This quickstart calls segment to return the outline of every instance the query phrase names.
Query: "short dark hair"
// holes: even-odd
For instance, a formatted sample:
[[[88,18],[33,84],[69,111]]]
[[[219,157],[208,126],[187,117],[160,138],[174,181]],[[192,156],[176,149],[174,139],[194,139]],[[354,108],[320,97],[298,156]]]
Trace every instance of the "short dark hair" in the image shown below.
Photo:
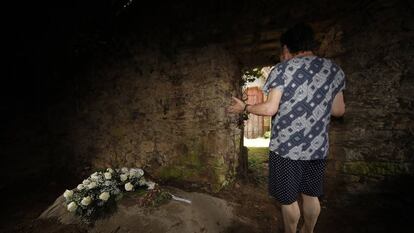
[[[313,29],[307,24],[303,23],[299,23],[290,28],[282,34],[280,40],[282,48],[285,44],[289,50],[290,53],[296,53],[302,51],[311,51],[317,48],[317,44],[314,38],[314,34]]]

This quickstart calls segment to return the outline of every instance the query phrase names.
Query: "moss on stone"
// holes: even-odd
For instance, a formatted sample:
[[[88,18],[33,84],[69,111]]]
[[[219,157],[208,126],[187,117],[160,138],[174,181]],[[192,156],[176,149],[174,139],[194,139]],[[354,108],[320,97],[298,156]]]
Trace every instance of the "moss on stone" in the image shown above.
[[[190,152],[184,156],[180,157],[174,164],[167,166],[161,169],[160,174],[160,178],[164,180],[179,180],[190,181],[200,177],[200,174],[203,170],[203,166],[198,154],[194,152]]]
[[[164,180],[175,180],[182,179],[183,175],[182,169],[177,166],[169,166],[162,168],[160,172],[160,178]]]
[[[196,147],[191,149],[185,154],[179,157],[174,163],[164,167],[160,169],[159,176],[162,179],[166,181],[176,181],[197,182],[202,180],[208,183],[212,191],[216,192],[222,189],[225,185],[229,183],[229,179],[228,176],[231,176],[228,170],[229,169],[223,156],[221,155],[216,155],[208,157],[202,157],[204,149],[202,145],[198,148]]]
[[[200,169],[202,168],[202,164],[199,156],[198,153],[194,152],[191,152],[179,160],[179,162],[196,169]]]
[[[213,179],[215,182],[211,184],[211,188],[213,192],[217,192],[221,190],[223,186],[227,183],[226,180],[226,176],[223,172],[224,169],[221,169],[213,168],[212,173]]]
[[[342,170],[345,173],[350,174],[370,176],[378,176],[378,175],[382,176],[384,175],[391,176],[407,174],[412,174],[413,170],[411,165],[407,163],[385,162],[374,162],[356,161],[354,162],[350,162],[344,163]]]

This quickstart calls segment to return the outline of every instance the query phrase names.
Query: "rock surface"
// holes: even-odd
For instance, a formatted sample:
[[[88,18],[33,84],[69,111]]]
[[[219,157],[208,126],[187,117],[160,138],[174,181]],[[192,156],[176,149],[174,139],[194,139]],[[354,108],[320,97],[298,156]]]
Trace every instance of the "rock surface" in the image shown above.
[[[73,163],[86,164],[90,163],[93,168],[112,167],[140,167],[155,177],[163,180],[182,181],[193,183],[216,191],[233,180],[239,163],[240,145],[242,139],[241,129],[237,126],[238,114],[228,115],[224,109],[231,103],[231,96],[236,96],[241,75],[235,58],[220,46],[209,46],[204,48],[189,49],[175,54],[172,60],[158,51],[141,48],[130,58],[110,59],[96,62],[97,69],[93,68],[81,78],[85,84],[94,83],[90,90],[93,94],[79,104],[81,109],[70,121],[74,123],[67,138],[77,155]]]
[[[156,208],[141,208],[133,197],[125,197],[119,202],[117,211],[108,218],[97,220],[93,226],[87,227],[87,231],[93,233],[109,233],[115,232],[119,233],[134,232],[159,233],[205,233],[210,232],[212,233],[225,232],[235,219],[232,205],[224,200],[206,194],[194,192],[186,192],[178,189],[174,189],[170,191],[175,196],[191,200],[191,205],[185,202],[173,200]],[[60,196],[50,207],[41,214],[40,219],[56,219],[61,223],[67,225],[72,224],[79,225],[83,225],[81,221],[73,214],[67,211],[64,205],[64,197]]]

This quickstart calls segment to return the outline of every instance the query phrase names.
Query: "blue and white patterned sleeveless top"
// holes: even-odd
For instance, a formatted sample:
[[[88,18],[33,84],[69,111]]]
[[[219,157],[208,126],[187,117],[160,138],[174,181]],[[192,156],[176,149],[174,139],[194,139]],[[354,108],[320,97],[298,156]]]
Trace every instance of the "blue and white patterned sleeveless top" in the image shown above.
[[[314,56],[308,56],[294,58],[276,65],[271,71],[263,88],[263,92],[267,95],[272,88],[277,88],[283,92],[278,111],[276,115],[272,116],[272,123],[271,136],[269,148],[280,156],[294,160],[306,160],[323,159],[327,157],[329,143],[328,130],[333,100],[337,93],[341,91],[345,88],[345,76],[343,70],[331,60]]]

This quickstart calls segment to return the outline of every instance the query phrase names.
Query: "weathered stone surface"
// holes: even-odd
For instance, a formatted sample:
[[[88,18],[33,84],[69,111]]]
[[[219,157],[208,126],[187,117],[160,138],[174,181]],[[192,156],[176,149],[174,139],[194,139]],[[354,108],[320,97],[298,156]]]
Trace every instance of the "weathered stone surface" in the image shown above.
[[[330,40],[322,43],[321,52],[334,58],[342,67],[346,73],[347,87],[345,93],[345,99],[347,111],[343,119],[335,120],[331,127],[330,137],[331,155],[328,170],[328,190],[343,189],[350,193],[372,191],[386,179],[396,179],[400,176],[414,175],[413,157],[414,153],[413,143],[414,139],[414,87],[412,83],[414,79],[411,65],[414,52],[413,32],[404,28],[403,22],[412,22],[413,18],[409,16],[404,4],[395,2],[377,1],[369,7],[361,9],[364,13],[359,12],[351,13],[338,20],[336,24],[328,28],[325,40]],[[381,189],[381,193],[388,190]]]
[[[239,90],[240,68],[273,65],[278,61],[279,37],[286,27],[300,21],[310,22],[321,42],[320,55],[331,57],[341,65],[347,76],[347,89],[345,93],[347,112],[344,119],[332,122],[330,139],[331,147],[328,171],[329,187],[364,186],[366,181],[398,176],[402,174],[413,175],[412,167],[414,150],[414,104],[413,31],[412,2],[403,0],[339,1],[329,4],[324,1],[284,2],[280,4],[267,0],[259,4],[255,1],[244,1],[239,4],[216,4],[210,0],[201,13],[188,4],[174,4],[178,11],[192,13],[180,20],[171,16],[171,24],[156,24],[153,17],[133,19],[133,13],[149,10],[138,5],[125,17],[105,18],[98,9],[106,4],[90,4],[89,11],[82,5],[72,10],[80,15],[78,24],[64,24],[75,30],[54,31],[63,27],[62,21],[49,20],[55,26],[45,26],[41,37],[22,26],[22,34],[16,33],[16,44],[9,75],[12,85],[3,84],[12,94],[5,101],[1,153],[4,175],[1,179],[0,188],[9,187],[29,179],[36,183],[43,182],[49,174],[60,174],[64,170],[79,174],[77,170],[88,173],[96,167],[117,166],[143,167],[156,178],[196,182],[216,190],[232,179],[239,162],[241,131],[236,126],[236,119],[228,116],[224,110],[232,95],[236,95]],[[104,22],[99,30],[91,25],[82,28],[83,17],[95,16],[97,21]],[[175,16],[169,4],[157,4],[166,12]],[[44,22],[26,20],[36,27]],[[230,51],[224,50],[218,43],[224,43]],[[144,32],[141,23],[148,24]],[[117,27],[124,24],[129,27]]]
[[[94,233],[131,232],[173,233],[202,233],[206,232],[215,233],[224,232],[237,218],[233,213],[233,209],[232,205],[224,200],[210,196],[206,194],[182,191],[174,188],[171,192],[177,196],[191,201],[191,204],[179,201],[172,200],[168,203],[160,206],[154,209],[143,208],[139,206],[133,197],[126,197],[119,202],[117,211],[107,218],[95,221],[92,227],[88,227],[84,226],[88,232]],[[64,199],[62,195],[46,210],[41,214],[40,219],[56,219],[63,224],[74,224],[83,226],[82,222],[74,214],[67,211],[64,205]]]
[[[93,168],[109,166],[141,166],[154,177],[163,180],[174,180],[198,183],[212,190],[218,190],[235,177],[235,172],[239,162],[241,131],[237,123],[238,115],[228,115],[225,111],[231,100],[231,96],[236,96],[239,89],[237,85],[240,78],[240,70],[234,57],[218,46],[181,50],[171,58],[167,58],[158,51],[143,50],[132,54],[132,58],[125,58],[118,61],[110,60],[110,64],[98,63],[83,77],[94,84],[87,100],[81,103],[79,113],[75,115],[70,135],[74,146],[75,153],[85,161],[90,161]]]

